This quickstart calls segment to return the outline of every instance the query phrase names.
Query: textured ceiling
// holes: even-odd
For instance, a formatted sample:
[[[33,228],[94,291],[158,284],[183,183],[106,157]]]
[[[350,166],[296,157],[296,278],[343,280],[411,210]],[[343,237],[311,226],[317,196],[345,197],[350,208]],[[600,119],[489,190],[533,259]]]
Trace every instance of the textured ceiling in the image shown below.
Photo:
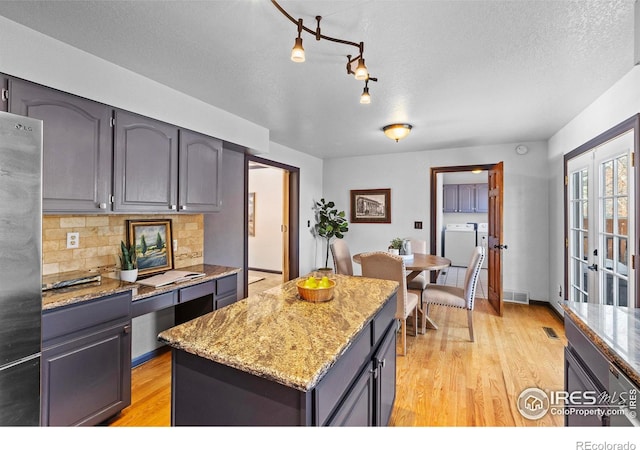
[[[1,15],[270,129],[271,141],[320,157],[328,157],[427,150],[547,139],[633,67],[633,0],[605,1],[428,1],[279,1],[294,18],[303,17],[306,27],[315,28],[315,15],[322,15],[322,34],[365,44],[365,59],[371,75],[380,80],[370,84],[371,105],[358,104],[363,85],[345,73],[346,55],[355,53],[353,47],[317,40],[303,32],[306,62],[298,65],[288,59],[297,28],[267,0],[216,1],[0,1]],[[383,136],[381,126],[398,121],[413,124],[413,132],[398,144]]]

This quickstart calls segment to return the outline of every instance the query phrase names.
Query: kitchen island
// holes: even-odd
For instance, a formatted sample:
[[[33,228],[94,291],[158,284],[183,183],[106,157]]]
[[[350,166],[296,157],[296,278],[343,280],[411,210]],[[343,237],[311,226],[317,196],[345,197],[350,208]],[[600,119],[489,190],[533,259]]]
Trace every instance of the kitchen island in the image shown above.
[[[397,283],[392,281],[335,275],[336,286],[333,300],[315,304],[298,298],[296,286],[297,279],[255,295],[160,333],[158,339],[172,347],[172,425],[387,425],[395,397],[396,322],[395,318]]]

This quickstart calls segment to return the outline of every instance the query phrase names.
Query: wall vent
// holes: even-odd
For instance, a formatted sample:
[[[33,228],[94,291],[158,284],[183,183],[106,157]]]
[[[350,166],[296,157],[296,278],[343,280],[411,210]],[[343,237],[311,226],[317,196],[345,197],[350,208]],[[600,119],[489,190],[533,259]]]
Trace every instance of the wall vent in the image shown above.
[[[529,292],[520,292],[508,290],[503,290],[503,299],[505,302],[509,302],[525,304],[529,304]]]

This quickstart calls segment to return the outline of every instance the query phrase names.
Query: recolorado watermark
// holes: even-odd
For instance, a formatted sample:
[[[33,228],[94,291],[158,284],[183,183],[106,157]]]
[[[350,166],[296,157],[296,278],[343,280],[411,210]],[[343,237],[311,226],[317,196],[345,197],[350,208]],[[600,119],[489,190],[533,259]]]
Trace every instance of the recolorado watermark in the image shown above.
[[[605,442],[582,441],[576,441],[576,450],[636,450],[636,444],[628,441],[623,443],[615,443],[604,441]]]
[[[623,392],[601,393],[594,391],[576,391],[570,392],[558,390],[546,391],[533,386],[522,391],[517,400],[517,409],[524,418],[531,420],[537,420],[549,413],[553,415],[571,415],[604,417],[605,416],[626,415],[632,418],[637,418],[637,389],[632,389]],[[585,450],[617,450],[619,447],[580,447]],[[620,450],[627,450],[621,447]]]

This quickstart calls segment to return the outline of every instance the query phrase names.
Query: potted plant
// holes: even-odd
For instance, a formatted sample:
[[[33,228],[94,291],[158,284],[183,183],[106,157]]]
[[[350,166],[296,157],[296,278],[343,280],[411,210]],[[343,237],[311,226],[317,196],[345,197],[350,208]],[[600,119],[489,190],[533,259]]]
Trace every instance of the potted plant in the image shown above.
[[[122,281],[135,282],[137,278],[138,272],[135,249],[126,245],[122,240],[121,242],[121,252],[119,256],[120,262],[120,278]]]
[[[319,202],[316,202],[314,207],[316,215],[316,223],[313,230],[315,236],[320,236],[325,242],[326,246],[325,261],[324,266],[318,270],[331,270],[328,266],[330,245],[331,241],[335,238],[341,239],[348,230],[348,223],[345,217],[346,215],[344,211],[338,211],[335,207],[335,203],[332,201],[326,202],[323,197]]]
[[[389,249],[389,253],[391,253],[395,255],[399,255],[403,243],[403,239],[397,237],[393,239],[392,239],[388,249]]]

